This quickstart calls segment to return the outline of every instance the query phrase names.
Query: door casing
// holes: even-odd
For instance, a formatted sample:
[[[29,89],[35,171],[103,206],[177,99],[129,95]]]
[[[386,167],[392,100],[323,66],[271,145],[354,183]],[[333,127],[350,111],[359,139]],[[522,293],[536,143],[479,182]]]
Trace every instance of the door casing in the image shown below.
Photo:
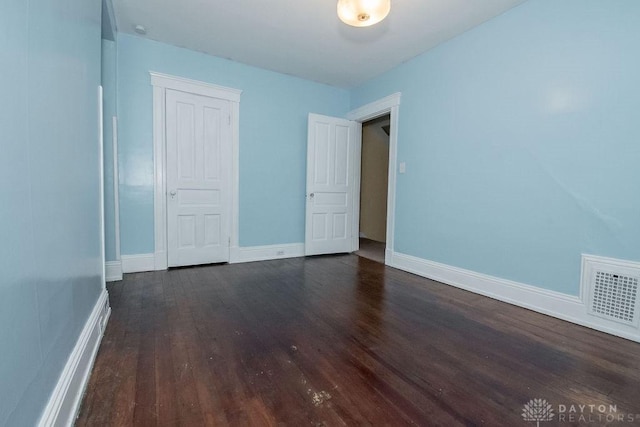
[[[398,92],[362,106],[349,112],[345,118],[359,123],[359,128],[356,137],[355,157],[357,165],[354,171],[355,175],[353,215],[355,225],[353,231],[353,241],[352,246],[354,251],[359,249],[359,218],[361,173],[362,123],[388,114],[390,115],[389,156],[387,202],[386,240],[385,259],[385,264],[390,266],[394,250],[395,206],[396,197],[397,163],[398,128],[401,93]]]

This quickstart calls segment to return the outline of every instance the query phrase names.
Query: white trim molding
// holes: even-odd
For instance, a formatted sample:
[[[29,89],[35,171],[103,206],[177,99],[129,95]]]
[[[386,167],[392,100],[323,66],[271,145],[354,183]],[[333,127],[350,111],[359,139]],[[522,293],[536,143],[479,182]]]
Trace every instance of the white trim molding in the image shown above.
[[[587,308],[581,296],[574,296],[471,271],[396,252],[391,254],[391,266],[424,277],[449,285],[544,314],[580,325],[634,341],[640,342],[640,331],[612,322],[602,322],[587,314]]]
[[[165,169],[166,159],[165,128],[164,124],[165,112],[165,88],[158,86],[153,86],[153,133],[154,155],[154,232],[155,250],[154,270],[162,270],[168,268],[166,245],[166,184]]]
[[[123,273],[131,273],[152,271],[157,270],[156,265],[156,258],[154,254],[139,254],[135,255],[121,255],[121,265]]]
[[[200,81],[154,72],[150,72],[152,86],[176,90],[189,93],[197,94],[213,98],[224,99],[233,102],[239,103],[242,90],[217,85]]]
[[[120,260],[120,219],[119,196],[119,177],[118,154],[118,137],[117,116],[112,116],[112,138],[113,172],[113,187],[114,209],[115,253],[116,260]]]
[[[101,277],[101,282],[103,286],[105,286],[106,280],[106,255],[105,218],[105,201],[104,158],[104,129],[103,106],[103,88],[100,84],[98,87],[98,132],[99,154],[99,162],[98,166],[99,176],[99,210],[100,242],[101,262],[102,266]]]
[[[282,244],[247,247],[230,247],[230,263],[239,263],[270,260],[287,258],[300,257],[304,257],[304,243],[293,243],[291,244]],[[116,276],[119,266],[121,273],[135,273],[152,271],[157,270],[155,262],[157,258],[156,254],[138,254],[134,255],[121,255],[121,266],[116,262],[111,262],[107,263],[112,269],[108,270],[112,277]],[[112,280],[121,280],[121,278]]]
[[[121,261],[108,261],[105,263],[106,277],[106,282],[118,281],[122,280],[123,276],[122,265]]]
[[[267,245],[263,246],[232,248],[230,263],[240,263],[288,258],[299,257],[304,257],[305,249],[304,243],[295,243],[291,244]]]
[[[401,93],[397,92],[353,110],[347,114],[347,118],[361,123],[368,121],[386,114],[390,114],[389,157],[387,201],[387,212],[385,264],[390,266],[392,261],[391,256],[394,250],[395,220],[397,165],[399,111],[401,98]],[[359,134],[356,144],[356,158],[361,152],[361,147],[362,143],[361,136],[361,128]],[[356,196],[359,200],[360,178],[359,170],[356,177]],[[354,203],[354,221],[357,221],[359,217],[359,203]],[[358,230],[354,230],[354,240],[353,247],[358,249]]]
[[[72,426],[75,420],[87,382],[111,311],[108,302],[108,296],[107,291],[103,289],[89,317],[82,330],[74,348],[69,356],[52,394],[44,410],[38,423],[38,427],[63,426]]]
[[[368,121],[389,113],[394,106],[399,106],[401,99],[401,92],[397,92],[395,93],[362,106],[347,113],[347,119],[362,122]]]
[[[226,100],[231,104],[230,113],[232,140],[232,163],[231,226],[230,252],[238,246],[239,234],[239,104],[242,90],[220,86],[204,82],[154,72],[150,72],[151,84],[153,88],[153,129],[154,163],[154,238],[155,242],[153,270],[163,270],[168,268],[167,237],[166,188],[166,155],[165,110],[166,90],[169,89]],[[123,270],[126,274],[124,260],[123,256]]]

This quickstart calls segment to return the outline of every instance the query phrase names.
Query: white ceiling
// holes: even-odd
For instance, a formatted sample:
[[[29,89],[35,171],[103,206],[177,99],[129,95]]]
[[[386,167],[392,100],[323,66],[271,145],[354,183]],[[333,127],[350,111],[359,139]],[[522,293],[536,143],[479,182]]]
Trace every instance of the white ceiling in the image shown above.
[[[526,0],[393,0],[389,16],[382,23],[366,28],[354,28],[341,23],[336,14],[336,0],[113,0],[118,32],[135,34],[133,28],[137,23],[147,28],[147,38],[229,59],[243,63],[340,87],[348,88],[361,83],[521,3]]]

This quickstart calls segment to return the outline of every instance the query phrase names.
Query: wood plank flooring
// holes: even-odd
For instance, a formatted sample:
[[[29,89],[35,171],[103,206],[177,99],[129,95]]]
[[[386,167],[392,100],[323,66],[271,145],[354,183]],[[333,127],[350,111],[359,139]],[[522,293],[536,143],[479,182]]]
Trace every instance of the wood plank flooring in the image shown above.
[[[112,312],[79,415],[76,426],[251,426],[468,425],[513,426],[536,425],[522,420],[523,405],[533,398],[544,398],[556,408],[555,422],[540,425],[602,425],[606,421],[558,423],[557,404],[615,404],[616,416],[634,417],[640,413],[640,345],[402,272],[353,254],[283,260],[233,265],[208,266],[126,275],[124,281],[108,284]]]

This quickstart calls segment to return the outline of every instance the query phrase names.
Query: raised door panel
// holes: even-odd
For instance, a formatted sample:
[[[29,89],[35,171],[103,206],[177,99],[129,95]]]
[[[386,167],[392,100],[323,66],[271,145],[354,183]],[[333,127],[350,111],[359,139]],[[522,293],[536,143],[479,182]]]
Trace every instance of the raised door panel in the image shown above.
[[[176,141],[180,141],[175,147],[177,158],[177,168],[178,166],[177,176],[180,181],[189,181],[195,179],[195,170],[196,166],[195,157],[196,150],[195,127],[196,120],[195,115],[196,106],[194,104],[182,102],[176,102],[176,117],[175,121],[176,127]]]

